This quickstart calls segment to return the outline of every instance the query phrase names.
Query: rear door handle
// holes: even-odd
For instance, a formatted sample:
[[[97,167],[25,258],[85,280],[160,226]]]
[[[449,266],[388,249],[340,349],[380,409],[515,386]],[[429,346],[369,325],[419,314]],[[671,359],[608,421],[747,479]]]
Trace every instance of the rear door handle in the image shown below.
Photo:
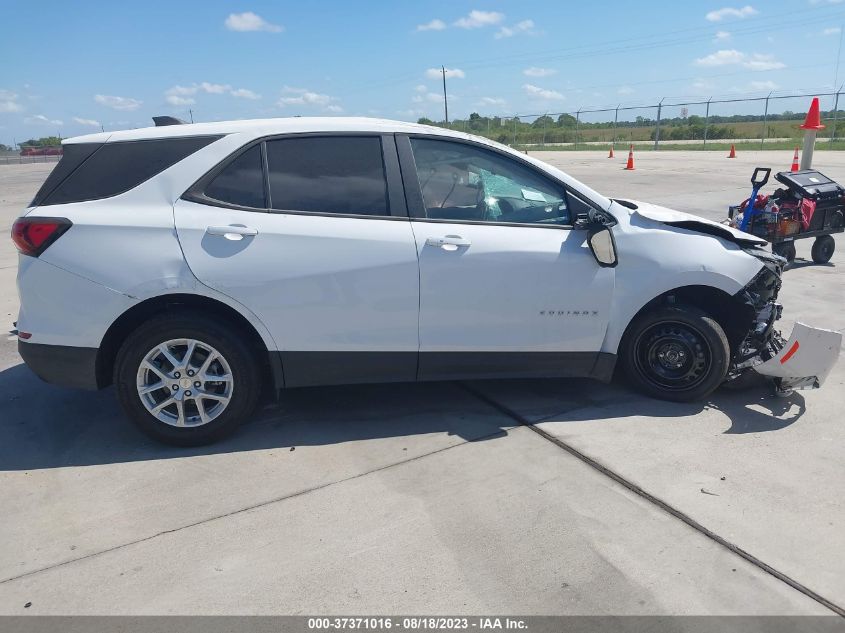
[[[258,231],[255,229],[250,227],[234,225],[229,225],[227,226],[209,226],[206,231],[209,235],[220,236],[232,241],[241,240],[245,237],[257,235]]]
[[[426,239],[426,245],[438,247],[452,251],[457,250],[457,247],[465,246],[467,247],[471,245],[471,241],[470,240],[457,235],[449,235],[442,237],[434,237]]]

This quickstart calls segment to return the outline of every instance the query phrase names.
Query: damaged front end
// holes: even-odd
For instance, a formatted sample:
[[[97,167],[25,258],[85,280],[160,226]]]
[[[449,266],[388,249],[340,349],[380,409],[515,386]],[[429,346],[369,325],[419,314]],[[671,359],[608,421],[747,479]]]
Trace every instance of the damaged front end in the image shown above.
[[[796,388],[818,388],[822,384],[834,365],[840,352],[842,335],[838,332],[810,327],[797,322],[788,341],[773,326],[782,314],[782,306],[776,302],[781,285],[781,279],[786,260],[756,247],[742,249],[763,262],[763,268],[734,298],[745,316],[745,334],[737,345],[727,377],[729,383],[751,370],[773,378],[779,392],[787,393]]]

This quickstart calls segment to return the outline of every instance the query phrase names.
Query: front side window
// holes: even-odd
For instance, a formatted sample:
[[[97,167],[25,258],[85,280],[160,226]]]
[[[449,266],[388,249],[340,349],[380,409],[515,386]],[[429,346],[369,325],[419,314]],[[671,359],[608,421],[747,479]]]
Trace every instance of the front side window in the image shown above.
[[[419,138],[411,138],[411,144],[426,212],[428,218],[461,221],[478,221],[569,225],[571,220],[563,187],[544,178],[531,169],[495,152],[463,143]]]
[[[259,208],[266,208],[261,151],[260,145],[255,145],[231,161],[207,186],[204,193],[206,197],[223,202],[241,206]]]
[[[387,189],[380,137],[373,136],[327,137],[305,137],[271,140],[266,142],[271,209],[322,213],[379,216],[388,215]]]

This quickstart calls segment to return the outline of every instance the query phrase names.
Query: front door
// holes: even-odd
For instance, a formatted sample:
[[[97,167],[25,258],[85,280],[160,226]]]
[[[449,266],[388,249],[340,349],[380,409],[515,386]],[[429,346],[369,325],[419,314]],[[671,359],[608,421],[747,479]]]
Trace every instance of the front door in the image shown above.
[[[286,386],[358,382],[413,380],[416,376],[419,285],[416,247],[398,181],[388,188],[388,177],[398,180],[398,167],[392,135],[304,136],[270,139],[247,148],[175,205],[176,228],[189,266],[200,282],[234,299],[254,313],[270,331],[279,348]]]
[[[409,206],[417,204],[412,222],[420,266],[420,378],[563,375],[567,376],[591,375],[606,331],[614,280],[614,269],[599,267],[587,245],[587,232],[573,227],[573,201],[565,188],[522,161],[471,143],[433,138],[398,137]]]

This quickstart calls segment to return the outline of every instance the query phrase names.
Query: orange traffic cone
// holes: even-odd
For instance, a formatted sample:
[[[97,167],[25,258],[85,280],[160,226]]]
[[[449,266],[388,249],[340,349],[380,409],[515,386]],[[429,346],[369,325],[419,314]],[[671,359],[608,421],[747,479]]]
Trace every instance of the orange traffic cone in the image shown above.
[[[820,130],[826,127],[821,123],[820,114],[819,97],[814,97],[811,103],[811,106],[806,116],[804,124],[800,126],[800,129],[811,130]]]
[[[796,146],[790,171],[793,172],[799,171],[799,148]]]
[[[630,147],[626,167],[623,169],[628,170],[635,170],[634,164],[633,149],[633,144],[631,144]]]
[[[729,155],[728,154],[727,158],[736,158],[736,156],[735,145],[733,144],[732,143]]]
[[[611,146],[609,152],[608,158],[614,158],[614,149],[612,145]]]

